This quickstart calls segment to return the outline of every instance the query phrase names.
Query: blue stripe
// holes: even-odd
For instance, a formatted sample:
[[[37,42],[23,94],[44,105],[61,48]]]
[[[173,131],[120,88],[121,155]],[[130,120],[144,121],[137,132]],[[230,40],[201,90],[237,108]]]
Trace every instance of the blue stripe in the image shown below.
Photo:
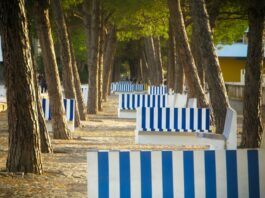
[[[174,197],[173,186],[173,175],[172,158],[172,151],[162,151],[162,170],[163,188],[163,197],[166,198],[172,198]]]
[[[158,128],[160,132],[162,129],[162,108],[158,108]]]
[[[248,161],[248,168],[249,186],[249,197],[252,198],[259,198],[260,196],[260,192],[259,185],[260,187],[259,180],[259,162],[258,151],[256,150],[249,150],[247,151]]]
[[[148,130],[146,128],[146,108],[142,107],[141,110],[142,108],[142,127],[143,131],[144,131]]]
[[[205,151],[205,176],[206,198],[214,198],[217,196],[216,193],[216,168],[215,155],[215,151]]]
[[[198,110],[198,130],[200,130],[201,132],[202,128],[202,110],[200,107]]]
[[[146,107],[145,104],[145,96],[147,95],[143,95],[142,106],[142,107]]]
[[[182,128],[185,132],[186,130],[186,108],[182,108]]]
[[[137,95],[137,107],[140,107],[140,95]]]
[[[109,161],[108,156],[108,152],[99,152],[98,155],[98,188],[99,198],[108,198],[109,196],[109,170],[108,163]]]
[[[150,96],[152,95],[148,95],[147,98],[147,107],[150,107]]]
[[[171,131],[170,126],[170,109],[168,108],[166,108],[166,119],[165,117],[166,121],[166,127],[167,131]]]
[[[226,151],[226,162],[227,180],[227,197],[230,198],[237,198],[238,196],[238,188],[237,171],[237,160],[236,151],[234,150],[229,150],[231,151]]]
[[[151,131],[154,131],[154,108],[149,108],[150,110],[150,127]]]
[[[158,103],[157,107],[161,107],[161,98],[158,94]]]
[[[141,162],[141,197],[144,198],[151,198],[152,196],[152,183],[151,178],[152,180],[151,169],[151,152],[149,151],[142,151],[140,152]]]
[[[45,118],[45,114],[46,104],[46,99],[43,98],[42,101],[42,107],[44,115]]]
[[[73,121],[74,113],[73,109],[74,111],[74,100],[71,99],[70,102],[70,121]]]
[[[155,95],[151,96],[153,97],[153,107],[156,107],[156,96]]]
[[[163,95],[163,107],[166,107],[166,95]]]
[[[52,112],[52,110],[50,102],[49,104],[48,111],[49,115],[48,120],[51,120],[52,114],[51,110]],[[47,101],[48,101],[48,100],[47,99]]]
[[[195,130],[194,127],[194,108],[190,108],[190,128],[193,132]]]
[[[123,197],[130,198],[131,191],[130,186],[130,152],[120,152],[120,156],[119,154],[120,160],[120,193],[120,197]]]
[[[125,109],[125,103],[124,105],[125,101],[125,96],[126,95],[122,94],[122,109]]]
[[[174,130],[176,131],[180,130],[178,128],[178,108],[174,108]]]
[[[183,153],[184,157],[183,161],[184,171],[184,190],[185,198],[194,198],[195,196],[195,191],[194,174],[194,164],[193,151],[184,151]]]
[[[129,108],[130,106],[130,94],[127,94],[127,103],[126,107]]]
[[[208,130],[209,132],[210,128],[210,113],[208,107],[206,110],[206,130]]]
[[[132,109],[135,109],[135,95],[133,93],[132,98]]]

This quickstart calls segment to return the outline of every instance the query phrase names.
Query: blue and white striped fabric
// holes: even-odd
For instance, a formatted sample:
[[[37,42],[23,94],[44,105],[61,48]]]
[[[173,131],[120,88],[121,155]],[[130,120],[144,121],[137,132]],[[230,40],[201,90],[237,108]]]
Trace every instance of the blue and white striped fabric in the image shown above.
[[[139,94],[130,94],[126,93],[128,94],[119,94],[119,109],[124,110],[134,110],[139,107],[166,107],[167,101],[167,95],[157,95]]]
[[[163,85],[159,85],[161,86],[149,86],[148,89],[148,94],[156,94],[154,95],[158,94],[156,95],[164,94],[168,94],[168,90],[167,86]]]
[[[157,108],[142,107],[138,108],[137,107],[136,128],[137,131],[165,131],[186,132],[210,132],[210,112],[208,108]]]
[[[122,82],[111,83],[111,90],[112,94],[114,92],[131,92],[144,91],[144,85],[142,84],[135,84],[131,82],[127,81],[120,81]]]
[[[88,88],[89,88],[88,84],[82,84],[81,87],[82,95],[85,106],[86,105],[88,100]]]
[[[234,198],[238,197],[247,198],[264,198],[265,194],[265,150],[247,150],[242,149],[238,150],[202,151],[102,151],[92,151],[87,153],[87,186],[88,198],[150,198],[154,197],[159,198],[175,198],[179,197],[188,198],[202,198],[206,197],[211,198]]]
[[[66,117],[67,121],[74,121],[75,104],[75,103],[74,99],[63,99],[64,106],[66,113]],[[51,112],[51,108],[49,102],[50,101],[46,98],[42,98],[42,107],[44,115],[45,120],[51,120],[52,118]]]

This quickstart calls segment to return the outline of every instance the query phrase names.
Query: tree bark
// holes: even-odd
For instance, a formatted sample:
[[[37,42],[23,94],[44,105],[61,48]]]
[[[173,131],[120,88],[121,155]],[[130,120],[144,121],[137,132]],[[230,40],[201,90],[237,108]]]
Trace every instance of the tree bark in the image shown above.
[[[34,82],[34,72],[29,39],[28,30],[27,18],[26,18],[24,1],[11,0],[9,1],[0,1],[0,19],[1,35],[3,39],[3,44],[5,72],[5,84],[7,88],[8,121],[9,141],[9,147],[6,165],[7,171],[12,172],[21,172],[41,174],[42,172],[42,164],[40,146],[40,139],[37,106],[36,102],[37,100]]]
[[[174,34],[172,26],[172,23],[169,18],[169,28],[168,33],[169,37],[168,42],[168,55],[167,72],[167,84],[168,88],[170,88],[174,90],[175,86],[175,67],[176,63],[175,50],[175,43]]]
[[[163,70],[162,63],[161,52],[160,39],[159,37],[155,37],[153,38],[155,53],[155,59],[157,70],[157,76],[158,84],[163,84]]]
[[[116,35],[116,31],[114,26],[111,26],[109,32],[106,37],[106,49],[104,53],[103,70],[103,100],[107,101],[107,93],[109,92],[111,73],[111,68],[113,67],[114,59],[116,51],[117,42]]]
[[[116,82],[120,81],[120,62],[116,60],[113,65],[112,76],[112,82]]]
[[[192,1],[191,6],[191,11],[193,19],[194,30],[199,37],[200,47],[202,56],[203,64],[205,68],[206,78],[209,88],[211,103],[213,110],[215,118],[216,130],[217,133],[223,133],[227,108],[229,105],[229,103],[223,78],[218,58],[215,52],[214,44],[213,44],[209,22],[204,0],[195,0],[197,1]]]
[[[146,59],[145,52],[143,48],[141,48],[141,58],[142,62],[143,76],[144,83],[147,83],[149,86],[151,83],[151,79],[150,70]]]
[[[152,37],[146,37],[142,40],[144,40],[144,43],[145,57],[147,61],[150,72],[151,76],[151,84],[154,85],[159,85],[159,83],[157,65],[155,51],[154,42]]]
[[[101,111],[102,111],[102,107],[103,89],[103,60],[104,56],[103,52],[104,48],[105,38],[104,26],[105,26],[103,19],[104,19],[103,16],[102,6],[100,6],[100,11],[99,9],[100,14],[99,23],[99,41],[98,58],[98,94],[98,110]]]
[[[90,49],[90,54],[88,62],[89,80],[88,78],[89,83],[88,100],[87,109],[88,113],[92,114],[96,114],[98,110],[98,71],[99,67],[98,63],[99,39],[99,9],[100,1],[98,0],[92,0],[91,24],[91,30],[87,30],[87,32],[91,31],[90,33],[91,37],[90,39],[88,34],[86,38],[91,40],[86,44],[90,43],[91,47],[87,46],[88,49]],[[86,3],[87,1],[89,5],[89,0],[85,0]]]
[[[35,2],[34,8],[36,20],[37,34],[39,38],[42,51],[42,55],[44,63],[44,67],[48,88],[48,92],[50,101],[52,117],[52,123],[54,135],[54,139],[71,139],[71,135],[69,129],[68,131],[67,125],[63,103],[62,96],[62,91],[59,76],[57,64],[54,50],[54,46],[51,31],[48,8],[50,7],[48,1],[39,0]]]
[[[187,36],[184,24],[184,22],[181,9],[180,2],[179,0],[168,0],[168,4],[173,23],[173,26],[175,30],[176,50],[177,57],[179,62],[184,69],[185,75],[186,79],[187,77],[187,82],[189,90],[189,96],[193,98],[197,98],[200,107],[206,107],[208,106],[208,102],[205,94],[201,86],[200,81],[198,74],[197,69],[194,62],[189,45]]]
[[[82,120],[86,120],[86,116],[85,105],[82,94],[81,85],[80,77],[79,74],[77,65],[74,51],[71,34],[68,27],[68,33],[70,45],[71,59],[72,66],[74,78],[74,83],[76,94],[77,99],[78,103],[78,107],[81,121]]]
[[[53,9],[53,13],[55,21],[57,33],[60,42],[61,48],[62,71],[62,78],[64,89],[65,97],[71,99],[75,99],[75,127],[78,127],[80,124],[80,118],[78,104],[74,82],[74,77],[73,73],[71,55],[70,44],[68,35],[67,28],[60,0],[52,0],[51,3]]]
[[[265,15],[265,3],[259,2],[261,1],[253,0],[250,5],[248,9],[248,20],[249,24],[248,41],[248,48],[246,68],[245,79],[245,84],[243,106],[243,123],[242,146],[248,148],[256,148],[260,146],[261,141],[261,137],[263,130],[261,118],[261,95],[262,89],[261,85],[262,81],[262,70],[264,53],[263,44],[264,21]]]

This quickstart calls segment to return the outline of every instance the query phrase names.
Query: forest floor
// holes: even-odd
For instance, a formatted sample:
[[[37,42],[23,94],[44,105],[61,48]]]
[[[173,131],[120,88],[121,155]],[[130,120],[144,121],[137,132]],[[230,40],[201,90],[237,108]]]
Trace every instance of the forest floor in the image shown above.
[[[189,149],[189,148],[166,146],[136,145],[134,142],[134,137],[135,121],[127,119],[117,119],[117,96],[110,96],[108,102],[103,105],[104,110],[97,115],[88,115],[88,121],[82,122],[83,126],[72,133],[74,139],[70,140],[54,140],[51,133],[52,144],[54,150],[54,154],[42,154],[42,160],[44,173],[41,175],[27,174],[25,175],[21,173],[13,174],[5,172],[5,164],[7,156],[8,146],[7,117],[6,112],[0,112],[0,197],[82,197],[86,197],[86,152],[90,149],[115,150],[122,149],[130,149],[134,150],[143,149],[168,150],[166,149],[177,150]],[[243,120],[242,119],[239,115],[239,120]]]

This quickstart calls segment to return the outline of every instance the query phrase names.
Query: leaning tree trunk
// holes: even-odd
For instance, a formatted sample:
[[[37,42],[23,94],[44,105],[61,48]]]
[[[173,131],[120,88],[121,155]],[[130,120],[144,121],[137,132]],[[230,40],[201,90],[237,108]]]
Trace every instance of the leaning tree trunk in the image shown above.
[[[88,27],[86,24],[87,33],[89,32],[91,33],[87,34],[87,39],[90,40],[87,44],[87,48],[91,50],[90,51],[88,59],[89,82],[88,99],[87,109],[88,113],[92,114],[96,114],[98,110],[98,67],[99,69],[98,62],[99,41],[99,11],[100,1],[98,0],[92,0],[91,24],[91,29],[87,29]],[[89,4],[89,0],[85,0],[85,4]],[[87,13],[85,16],[89,16]],[[89,43],[92,46],[88,46]],[[91,19],[86,19],[87,21]]]
[[[189,97],[196,98],[198,99],[199,106],[202,107],[206,107],[208,106],[208,102],[205,94],[201,86],[200,81],[198,74],[197,69],[194,62],[189,45],[187,36],[184,23],[183,17],[179,0],[168,0],[168,4],[170,12],[170,14],[172,18],[173,26],[175,30],[176,47],[176,51],[178,62],[184,68],[185,76],[187,79],[188,86],[189,90]]]
[[[111,69],[114,61],[114,57],[116,52],[117,41],[116,36],[116,31],[114,27],[115,26],[111,26],[109,32],[106,37],[106,48],[104,52],[103,67],[103,100],[107,101],[107,96],[110,85]]]
[[[174,90],[175,86],[175,78],[174,80],[175,74],[175,67],[176,63],[175,52],[175,43],[174,34],[172,26],[172,23],[169,18],[169,25],[168,36],[169,34],[168,43],[168,53],[167,70],[167,84],[168,88],[170,88]]]
[[[33,67],[34,75],[34,84],[37,101],[37,106],[38,118],[40,134],[41,150],[42,153],[52,153],[52,147],[49,134],[47,129],[45,120],[42,108],[41,101],[40,93],[39,91],[37,77],[36,58],[35,60],[34,54],[35,54],[32,42],[32,38],[30,41],[31,45],[31,50]]]
[[[5,84],[7,88],[8,121],[9,141],[9,147],[6,165],[7,171],[12,172],[21,172],[42,174],[42,169],[39,127],[37,107],[37,100],[34,83],[34,73],[28,31],[27,20],[25,12],[25,8],[24,1],[11,0],[9,1],[0,1],[0,19],[1,35],[3,39],[5,74]]]
[[[244,114],[243,123],[242,146],[249,148],[256,148],[260,146],[261,141],[261,137],[263,130],[261,118],[261,93],[262,89],[261,85],[262,81],[261,74],[262,76],[262,71],[264,51],[263,46],[264,21],[265,11],[265,5],[256,0],[251,3],[251,5],[248,10],[249,31],[248,34],[248,48],[246,68],[245,79],[244,99],[243,104],[243,116]]]
[[[74,77],[73,73],[71,55],[70,44],[67,29],[65,20],[60,0],[52,0],[51,3],[53,9],[53,13],[56,26],[57,34],[60,42],[61,48],[62,71],[62,78],[64,89],[64,93],[66,98],[73,99],[75,99],[75,125],[77,128],[80,124],[80,118],[78,104],[74,82]]]
[[[216,56],[214,45],[212,40],[210,27],[207,13],[204,0],[197,0],[195,1],[191,1],[191,13],[193,21],[194,29],[198,33],[195,33],[199,38],[200,47],[202,56],[203,64],[205,68],[206,78],[209,88],[211,104],[215,118],[216,130],[217,133],[223,133],[227,108],[229,105],[229,103],[223,78],[220,66],[217,55]]]
[[[162,62],[161,53],[160,38],[158,37],[154,37],[153,39],[154,43],[155,55],[155,59],[157,70],[157,76],[158,84],[162,84],[163,82],[163,73]]]
[[[81,87],[81,83],[79,74],[77,65],[74,51],[71,34],[68,27],[68,33],[70,45],[71,59],[72,66],[74,78],[74,81],[77,100],[78,102],[78,107],[81,121],[82,120],[86,120],[86,116],[84,100],[83,99]]]
[[[42,52],[42,58],[43,56],[45,74],[47,82],[48,88],[48,92],[50,101],[52,118],[52,125],[55,139],[71,139],[71,135],[69,129],[68,131],[67,125],[63,103],[62,96],[62,92],[57,64],[54,50],[54,46],[51,32],[48,8],[49,4],[47,0],[43,1],[44,0],[35,1],[34,9],[35,9],[36,24],[37,34],[39,38]]]

